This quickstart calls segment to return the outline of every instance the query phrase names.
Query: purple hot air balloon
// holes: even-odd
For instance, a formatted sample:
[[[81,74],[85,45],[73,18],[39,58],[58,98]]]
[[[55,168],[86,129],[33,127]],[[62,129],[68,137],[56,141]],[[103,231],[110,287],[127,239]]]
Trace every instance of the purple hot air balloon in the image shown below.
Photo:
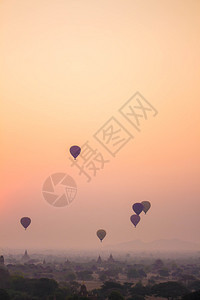
[[[71,155],[73,156],[76,161],[76,157],[80,154],[81,150],[82,149],[78,146],[75,145],[71,147],[70,150]]]
[[[132,207],[134,212],[138,215],[142,212],[144,207],[143,206],[141,203],[135,203],[135,205],[134,203]]]
[[[148,201],[142,201],[141,203],[143,206],[143,210],[145,213],[146,214],[150,208],[151,207],[151,203]]]
[[[102,241],[106,235],[106,231],[102,229],[99,229],[96,234],[97,234],[97,235],[101,242],[102,242]]]
[[[30,224],[31,223],[31,219],[28,217],[23,217],[23,219],[22,217],[20,221],[22,225],[25,229],[25,231]]]
[[[137,215],[132,215],[130,218],[131,222],[134,224],[135,228],[136,226],[139,222],[140,220],[140,216],[136,214]]]

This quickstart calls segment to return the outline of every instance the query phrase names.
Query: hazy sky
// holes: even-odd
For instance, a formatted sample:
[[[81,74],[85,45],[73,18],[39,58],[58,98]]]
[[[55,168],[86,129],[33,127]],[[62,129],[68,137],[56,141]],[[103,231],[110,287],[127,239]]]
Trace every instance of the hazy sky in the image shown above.
[[[0,149],[1,163],[0,247],[39,247],[43,248],[100,247],[100,243],[96,236],[96,229],[103,228],[108,232],[103,244],[111,244],[138,239],[146,241],[163,238],[167,239],[176,238],[200,243],[199,229],[200,193],[200,141],[199,111],[200,83],[200,1],[172,0],[101,0],[0,0],[0,90],[1,108],[0,112],[2,141]],[[57,208],[46,202],[42,195],[42,186],[48,176],[62,171],[73,177],[77,184],[78,192],[73,202],[65,207]],[[88,184],[84,175],[80,176],[77,167],[71,167],[68,148],[74,144],[83,145],[86,141],[109,161]],[[92,137],[113,115],[134,137],[113,157]],[[139,133],[117,110],[138,90],[158,111],[157,117],[150,116],[143,122]],[[141,220],[136,229],[130,222],[133,203],[149,200],[153,206],[147,215],[141,214]],[[31,225],[25,232],[18,220],[24,216],[29,216],[33,220]]]

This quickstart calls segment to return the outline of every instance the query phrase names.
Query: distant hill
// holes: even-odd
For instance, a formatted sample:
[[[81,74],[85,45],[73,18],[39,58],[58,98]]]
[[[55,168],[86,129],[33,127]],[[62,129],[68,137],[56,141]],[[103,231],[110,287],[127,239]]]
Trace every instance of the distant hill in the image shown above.
[[[116,250],[125,251],[185,251],[200,251],[200,245],[196,244],[196,243],[184,241],[177,239],[159,239],[161,240],[157,240],[147,243],[140,240],[135,240],[114,245],[107,246],[107,248]]]

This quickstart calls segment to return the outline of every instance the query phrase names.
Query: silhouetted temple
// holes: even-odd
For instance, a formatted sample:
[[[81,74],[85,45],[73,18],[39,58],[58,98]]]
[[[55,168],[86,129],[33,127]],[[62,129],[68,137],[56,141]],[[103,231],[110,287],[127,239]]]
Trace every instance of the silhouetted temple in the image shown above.
[[[114,262],[114,260],[112,254],[110,254],[110,256],[107,261],[110,262]]]
[[[22,261],[25,262],[29,261],[30,259],[29,255],[28,254],[26,249],[25,252],[22,258]]]
[[[101,260],[100,254],[97,260],[97,263],[102,263],[102,258]]]
[[[0,256],[0,265],[4,265],[4,256]]]
[[[64,264],[67,266],[68,266],[72,263],[68,260],[70,259],[67,259]]]
[[[85,284],[81,285],[79,295],[82,296],[87,297],[88,295],[87,289],[85,285],[83,285]]]

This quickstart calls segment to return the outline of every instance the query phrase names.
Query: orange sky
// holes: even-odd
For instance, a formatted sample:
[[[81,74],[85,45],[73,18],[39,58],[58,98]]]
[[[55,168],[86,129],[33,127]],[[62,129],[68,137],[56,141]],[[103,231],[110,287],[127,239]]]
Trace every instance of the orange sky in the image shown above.
[[[116,0],[55,1],[51,0],[24,1],[0,0],[0,90],[1,108],[0,112],[2,141],[0,150],[2,194],[0,206],[0,240],[3,247],[51,247],[99,246],[95,233],[97,229],[104,228],[108,232],[104,244],[111,244],[136,239],[147,241],[163,238],[177,238],[200,242],[199,234],[200,222],[199,215],[200,205],[199,198],[200,144],[199,140],[200,52],[200,1]],[[88,184],[83,176],[79,176],[77,168],[71,167],[68,150],[73,144],[81,145],[87,140],[111,161]],[[41,190],[44,181],[50,174],[64,171],[75,179],[79,190],[74,201],[68,207],[56,208],[50,205],[43,199]],[[116,117],[134,137],[114,158],[93,138],[93,134],[112,116]],[[147,120],[139,134],[117,111],[137,90],[158,110],[158,115]],[[135,229],[129,219],[132,213],[132,203],[150,200],[152,208]],[[32,224],[25,233],[18,221],[24,216],[31,216]]]

